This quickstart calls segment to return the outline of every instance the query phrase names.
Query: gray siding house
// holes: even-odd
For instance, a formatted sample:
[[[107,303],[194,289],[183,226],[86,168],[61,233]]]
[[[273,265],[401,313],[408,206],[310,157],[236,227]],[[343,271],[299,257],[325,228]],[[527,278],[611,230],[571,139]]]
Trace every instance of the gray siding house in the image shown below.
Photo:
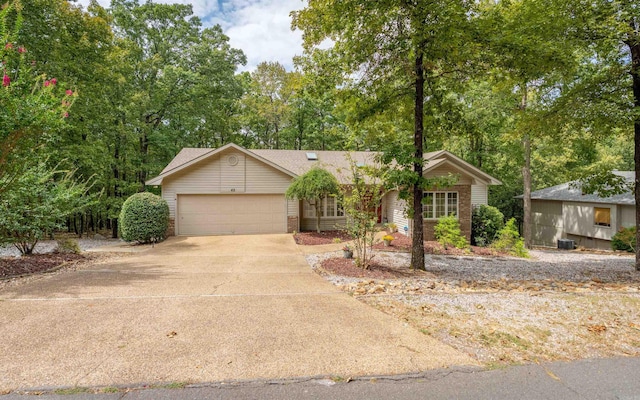
[[[610,249],[610,242],[614,234],[622,227],[630,227],[635,225],[635,201],[632,191],[604,198],[594,194],[583,194],[578,182],[568,182],[531,193],[532,205],[532,242],[536,245],[556,247],[558,239],[569,239],[575,241],[576,246],[583,246],[587,248]],[[622,176],[630,183],[634,182],[635,174],[631,171],[614,171],[616,175]]]
[[[170,235],[203,235],[281,233],[315,229],[315,208],[304,200],[287,200],[284,195],[292,180],[317,165],[327,169],[345,186],[351,183],[349,157],[358,165],[374,165],[376,153],[371,152],[247,149],[232,143],[218,148],[186,148],[180,151],[158,176],[146,181],[147,185],[160,185],[163,197],[170,207]],[[423,207],[426,239],[433,237],[433,227],[440,216],[454,214],[460,219],[462,231],[469,237],[471,228],[471,210],[473,205],[487,204],[488,186],[501,183],[497,180],[447,151],[438,151],[425,154],[426,163],[424,173],[428,177],[455,175],[459,178],[455,186],[425,191],[425,195],[430,201]],[[390,191],[384,195],[378,214],[378,222],[392,222],[397,224],[400,232],[410,232],[412,227],[406,215],[406,208],[397,191]],[[321,230],[333,230],[345,225],[347,218],[336,198],[330,197],[324,200],[321,221]]]

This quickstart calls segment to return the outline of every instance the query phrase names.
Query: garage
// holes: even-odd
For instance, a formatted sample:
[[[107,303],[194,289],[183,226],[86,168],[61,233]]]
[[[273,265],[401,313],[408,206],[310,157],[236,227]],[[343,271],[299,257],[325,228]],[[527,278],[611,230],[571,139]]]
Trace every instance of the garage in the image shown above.
[[[179,194],[177,198],[177,213],[178,217],[176,229],[178,235],[214,235],[237,234],[283,233],[287,232],[286,219],[286,201],[283,194],[239,194],[235,195],[217,194],[213,195]]]

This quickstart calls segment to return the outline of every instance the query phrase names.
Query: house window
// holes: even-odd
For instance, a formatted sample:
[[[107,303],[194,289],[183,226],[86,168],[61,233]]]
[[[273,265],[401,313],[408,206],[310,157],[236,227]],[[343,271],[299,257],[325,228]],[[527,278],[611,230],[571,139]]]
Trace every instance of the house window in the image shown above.
[[[436,219],[450,215],[458,216],[458,192],[424,192],[423,203],[423,219]]]
[[[594,207],[594,224],[599,226],[610,227],[611,225],[611,212],[610,208],[604,208]]]
[[[345,215],[342,203],[337,197],[333,196],[328,196],[323,199],[322,203],[322,207],[320,211],[321,215],[320,214],[321,218],[331,218],[342,217]],[[305,200],[303,203],[303,210],[305,218],[316,218],[315,207],[315,202],[310,202]]]

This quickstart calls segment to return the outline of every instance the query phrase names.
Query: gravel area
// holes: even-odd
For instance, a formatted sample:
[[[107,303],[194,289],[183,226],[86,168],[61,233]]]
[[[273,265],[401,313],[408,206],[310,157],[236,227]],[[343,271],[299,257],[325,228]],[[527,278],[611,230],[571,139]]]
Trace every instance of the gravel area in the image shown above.
[[[409,267],[410,255],[406,253],[377,252],[377,263],[400,270],[398,277],[390,279],[359,278],[335,275],[322,267],[323,260],[342,257],[341,252],[307,255],[307,262],[321,275],[361,301],[402,320],[423,332],[460,350],[491,366],[515,363],[617,356],[640,356],[640,272],[635,270],[633,254],[593,253],[577,251],[532,250],[530,259],[496,256],[477,256],[425,255],[427,272],[413,277],[402,277]]]
[[[122,242],[120,239],[95,239],[83,238],[81,239],[76,239],[81,250],[83,251],[94,248],[111,245]],[[57,246],[57,242],[54,240],[45,240],[37,243],[33,253],[38,254],[45,254],[53,252]],[[20,253],[15,246],[9,245],[4,247],[0,246],[0,256],[8,256],[19,257]]]
[[[512,257],[500,257],[433,255],[425,254],[425,264],[427,272],[433,274],[431,278],[414,279],[414,281],[440,281],[459,286],[465,283],[469,286],[489,285],[493,282],[545,282],[549,284],[561,282],[604,284],[609,283],[640,285],[640,273],[634,269],[634,259],[633,255],[605,254],[591,254],[583,252],[566,252],[547,250],[532,250],[530,260]],[[376,259],[379,263],[398,268],[408,268],[410,261],[410,253],[397,253],[377,252]],[[307,260],[310,265],[317,269],[323,260],[341,256],[341,252],[308,255]],[[338,285],[362,281],[362,279],[336,276],[326,276],[329,280]]]

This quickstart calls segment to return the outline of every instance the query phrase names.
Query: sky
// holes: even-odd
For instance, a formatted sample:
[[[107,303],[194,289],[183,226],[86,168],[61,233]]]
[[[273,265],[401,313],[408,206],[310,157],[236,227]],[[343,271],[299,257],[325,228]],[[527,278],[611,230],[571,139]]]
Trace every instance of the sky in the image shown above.
[[[277,61],[284,65],[287,70],[292,70],[293,66],[292,58],[296,55],[302,55],[302,35],[300,31],[292,31],[289,13],[293,10],[300,9],[305,6],[305,0],[196,0],[192,1],[184,0],[153,0],[160,3],[178,3],[189,4],[193,6],[194,14],[200,17],[205,28],[219,23],[230,40],[231,47],[242,49],[247,57],[247,65],[239,69],[243,71],[253,71],[258,64],[263,61]],[[111,0],[97,0],[104,8],[109,6]],[[90,0],[81,0],[78,2],[86,8]],[[143,4],[145,0],[139,1]]]

